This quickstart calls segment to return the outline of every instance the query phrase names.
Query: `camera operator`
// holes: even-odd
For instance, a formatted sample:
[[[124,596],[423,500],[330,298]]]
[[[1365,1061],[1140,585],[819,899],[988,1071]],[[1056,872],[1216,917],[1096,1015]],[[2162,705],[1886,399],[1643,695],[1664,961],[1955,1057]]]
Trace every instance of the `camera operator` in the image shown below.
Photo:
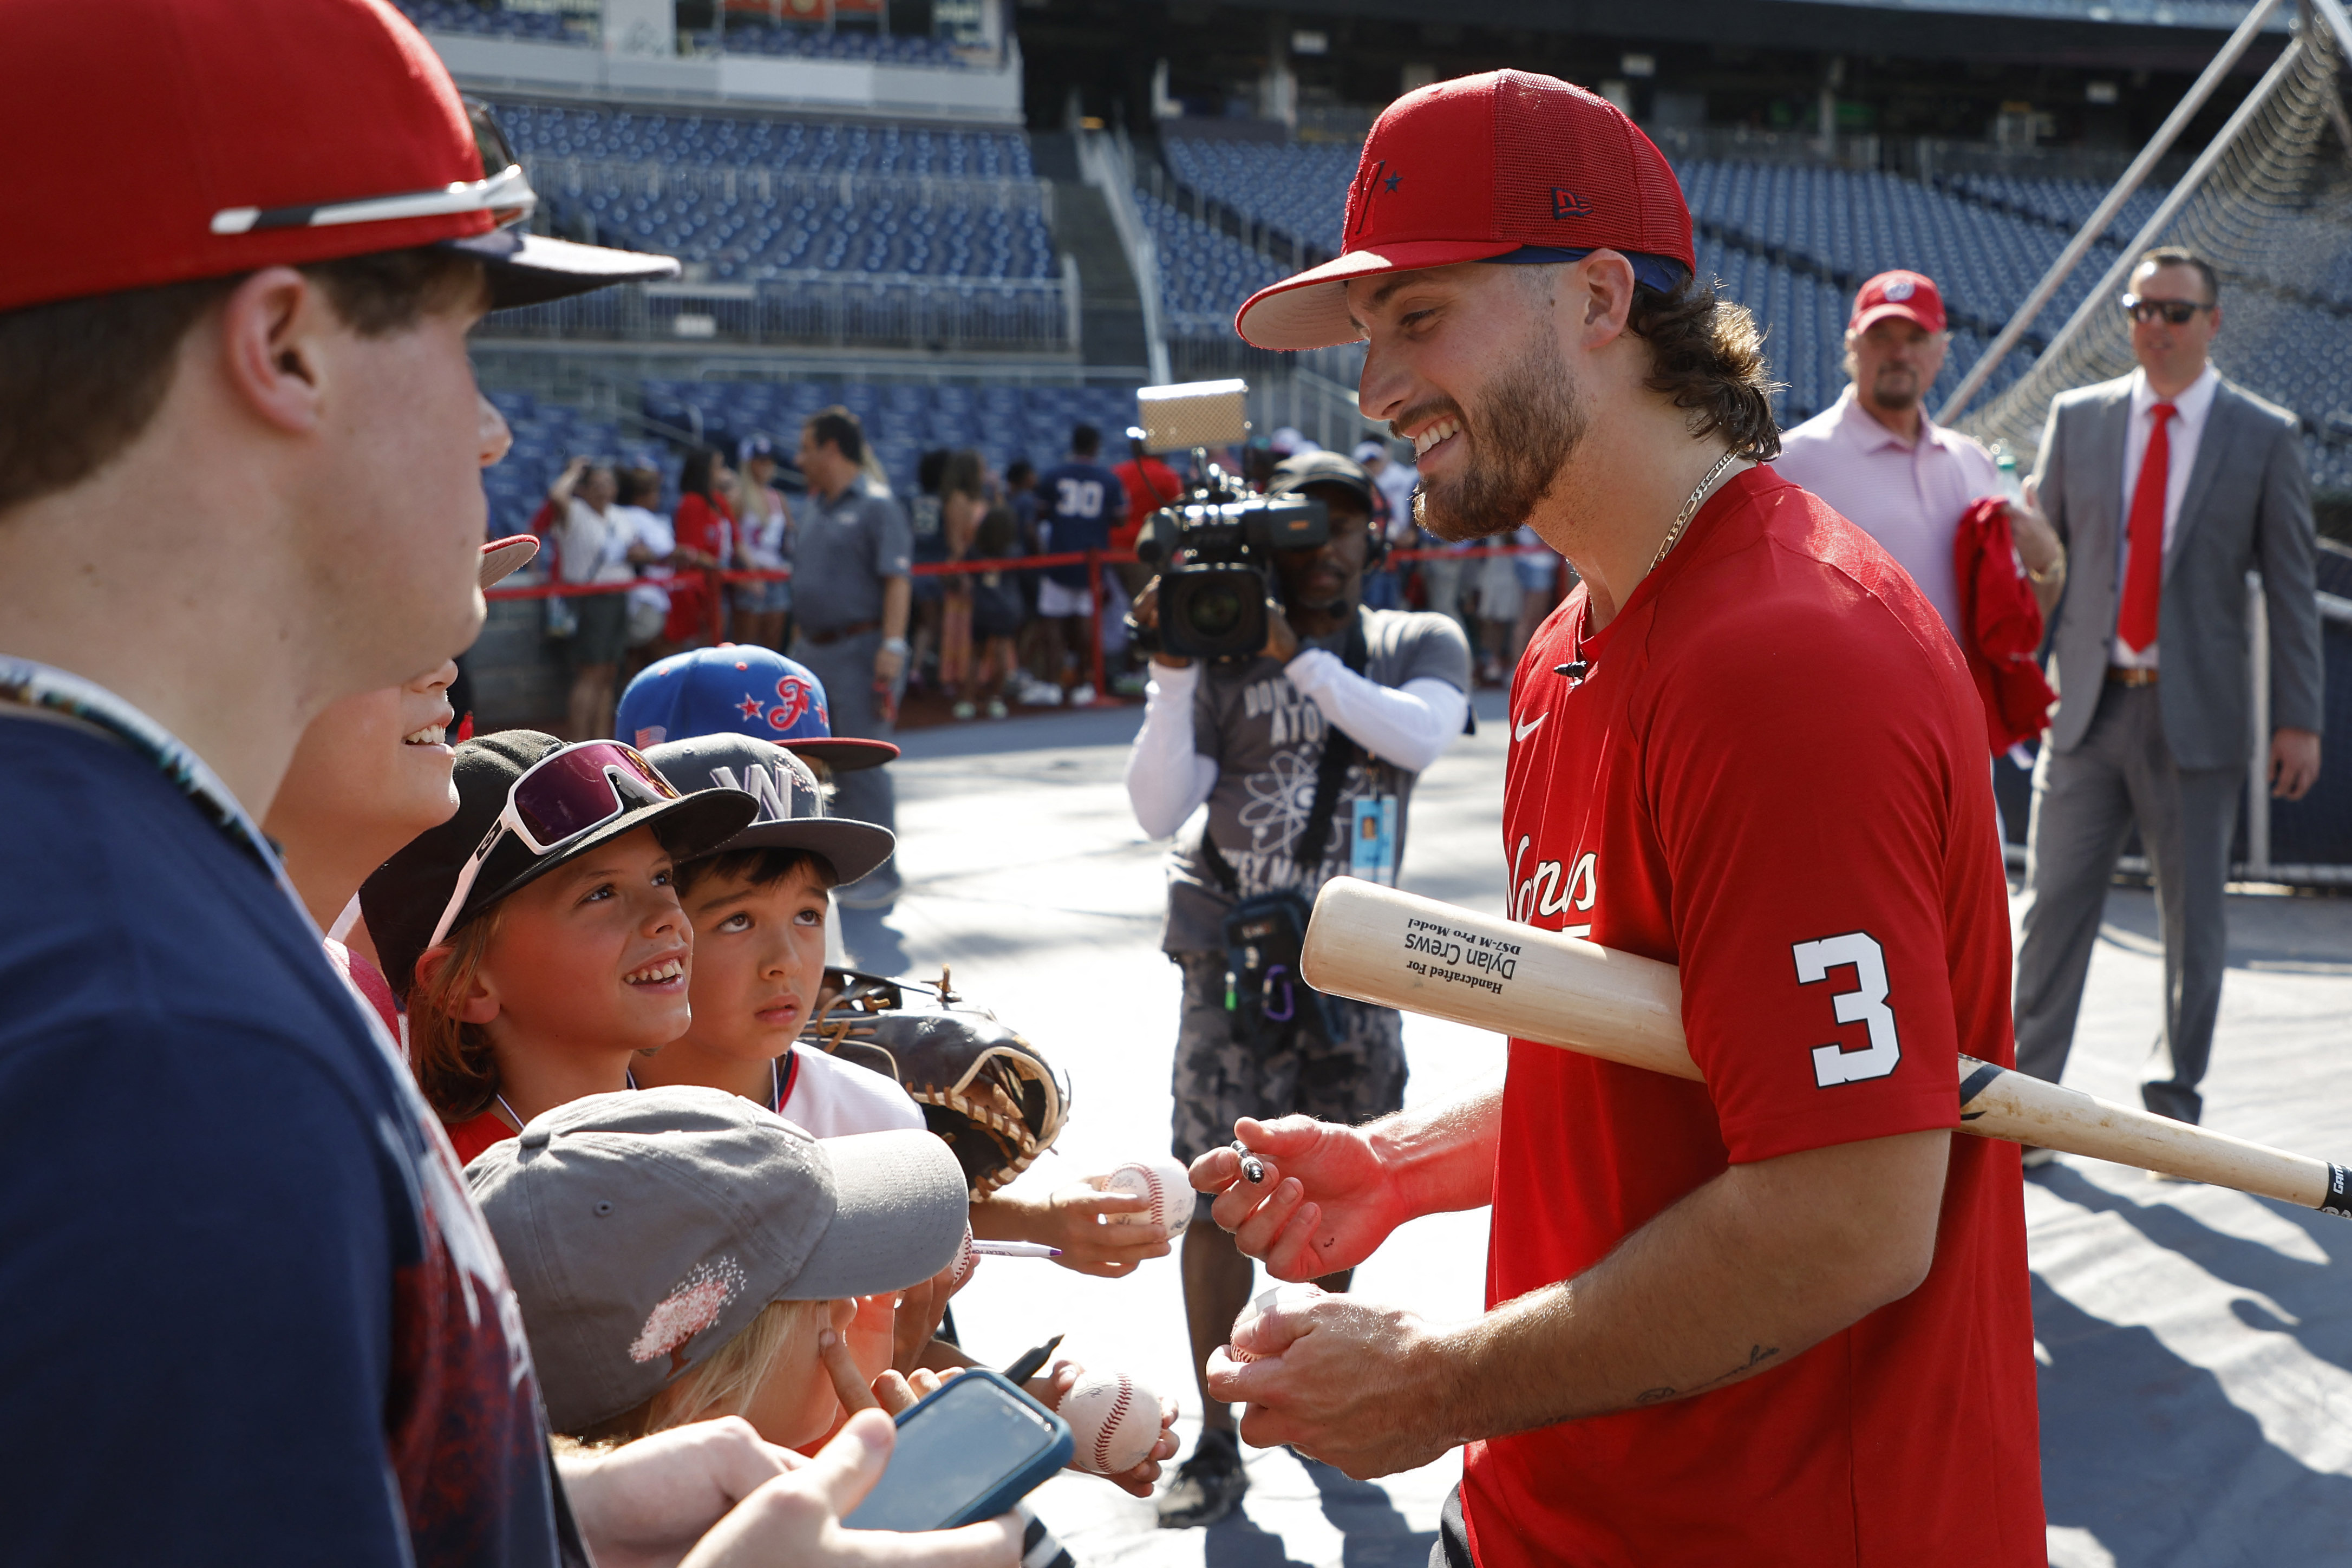
[[[1268,495],[1301,495],[1325,503],[1330,526],[1324,543],[1270,552],[1277,599],[1267,604],[1268,639],[1255,656],[1202,663],[1155,651],[1145,719],[1125,775],[1132,806],[1147,834],[1172,835],[1205,803],[1202,833],[1171,851],[1165,950],[1184,975],[1174,1075],[1173,1153],[1186,1162],[1231,1141],[1237,1119],[1304,1114],[1355,1124],[1401,1109],[1406,1073],[1397,1012],[1314,994],[1296,980],[1297,945],[1314,894],[1327,878],[1345,872],[1392,884],[1403,844],[1406,803],[1415,779],[1465,728],[1470,651],[1457,623],[1441,615],[1362,608],[1363,577],[1381,552],[1371,477],[1340,454],[1318,451],[1290,458],[1275,468]],[[1253,1267],[1226,1233],[1203,1219],[1185,1231],[1182,1273],[1196,1378],[1252,1294]],[[1231,1409],[1209,1399],[1202,1384],[1204,1434],[1158,1508],[1164,1527],[1211,1524],[1233,1510],[1246,1487]],[[1160,577],[1139,595],[1133,619],[1150,637],[1160,631]],[[1322,1283],[1344,1289],[1344,1274]]]

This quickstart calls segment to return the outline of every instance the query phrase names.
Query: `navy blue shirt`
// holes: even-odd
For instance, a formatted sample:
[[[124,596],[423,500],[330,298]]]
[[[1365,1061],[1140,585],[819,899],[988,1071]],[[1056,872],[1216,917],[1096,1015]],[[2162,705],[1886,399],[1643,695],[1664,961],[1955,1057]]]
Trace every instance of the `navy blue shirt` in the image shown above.
[[[520,1318],[491,1240],[402,1067],[323,956],[317,935],[251,851],[223,834],[155,764],[104,734],[0,710],[0,1293],[9,1321],[0,1342],[0,1467],[12,1504],[1,1527],[10,1563],[98,1563],[541,1565],[574,1559],[576,1544],[554,1487]]]
[[[1037,481],[1044,520],[1050,523],[1051,534],[1045,549],[1052,553],[1108,548],[1110,529],[1125,521],[1127,507],[1123,487],[1111,469],[1098,463],[1075,460],[1047,471]],[[1047,567],[1045,575],[1071,588],[1087,586],[1090,578],[1084,563]]]

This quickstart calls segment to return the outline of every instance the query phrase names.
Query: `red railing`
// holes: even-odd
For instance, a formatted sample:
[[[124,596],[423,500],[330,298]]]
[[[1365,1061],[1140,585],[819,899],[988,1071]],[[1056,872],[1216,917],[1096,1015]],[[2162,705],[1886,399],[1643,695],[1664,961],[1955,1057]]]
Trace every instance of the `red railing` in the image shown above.
[[[1102,571],[1105,564],[1135,561],[1133,551],[1087,550],[1020,557],[915,563],[909,571],[915,576],[964,575],[1084,563],[1087,569],[1090,605],[1089,620],[1090,677],[1098,702],[1109,700],[1101,645],[1101,616],[1104,602]],[[494,587],[485,591],[486,600],[528,600],[625,593],[642,585],[663,586],[690,576],[701,578],[706,589],[705,629],[715,643],[724,637],[721,584],[790,580],[793,574],[788,566],[781,570],[688,568],[669,578],[638,578],[609,583],[554,583]],[[1553,554],[1547,547],[1506,544],[1452,550],[1413,549],[1391,550],[1386,558],[1391,563],[1436,558],[1468,560],[1507,554],[1530,557]]]

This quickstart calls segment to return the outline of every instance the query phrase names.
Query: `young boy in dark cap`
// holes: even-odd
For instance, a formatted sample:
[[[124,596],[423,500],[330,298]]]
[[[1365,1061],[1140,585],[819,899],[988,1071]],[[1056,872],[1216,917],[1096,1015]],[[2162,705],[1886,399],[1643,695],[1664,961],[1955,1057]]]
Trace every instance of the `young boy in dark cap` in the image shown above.
[[[805,668],[770,650],[725,644],[677,656],[647,668],[622,697],[620,726],[681,790],[744,787],[760,798],[760,818],[711,857],[680,863],[678,889],[697,932],[696,1022],[687,1037],[640,1072],[645,1081],[695,1082],[733,1088],[820,1131],[898,1126],[861,1091],[836,1104],[835,1094],[865,1089],[863,1070],[793,1042],[818,1009],[824,963],[824,927],[834,888],[855,882],[888,857],[893,837],[884,828],[834,816],[817,785],[832,772],[895,757],[891,742],[828,735],[824,689]],[[1101,1221],[1148,1208],[1142,1200],[1100,1189],[1098,1176],[1043,1194],[1003,1191],[972,1205],[975,1233],[987,1238],[1035,1241],[1060,1248],[1065,1268],[1116,1278],[1169,1249],[1160,1226]]]

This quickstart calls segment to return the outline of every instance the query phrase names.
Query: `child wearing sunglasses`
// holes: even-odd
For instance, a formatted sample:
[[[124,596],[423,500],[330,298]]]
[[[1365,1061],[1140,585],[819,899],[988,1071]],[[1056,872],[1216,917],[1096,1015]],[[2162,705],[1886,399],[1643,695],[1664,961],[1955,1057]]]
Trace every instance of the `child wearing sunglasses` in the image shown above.
[[[684,798],[637,752],[613,741],[564,743],[534,731],[503,731],[458,746],[453,773],[460,805],[452,819],[414,839],[365,881],[360,899],[388,977],[405,998],[412,1064],[427,1100],[446,1123],[461,1162],[513,1135],[533,1116],[579,1097],[633,1087],[628,1067],[640,1053],[657,1050],[688,1029],[692,931],[671,885],[672,861],[720,845],[750,821],[757,805],[742,792],[719,788]]]

